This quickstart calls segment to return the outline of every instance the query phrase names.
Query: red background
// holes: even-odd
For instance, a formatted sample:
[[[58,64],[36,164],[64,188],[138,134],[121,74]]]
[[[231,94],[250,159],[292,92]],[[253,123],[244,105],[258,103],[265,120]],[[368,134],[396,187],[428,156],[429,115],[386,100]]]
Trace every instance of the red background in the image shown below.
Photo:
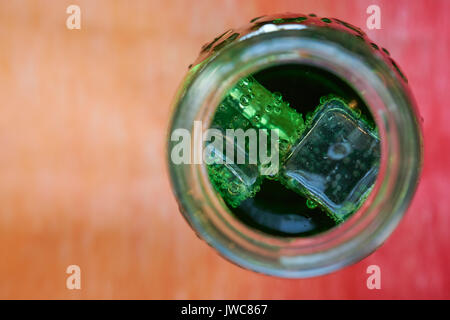
[[[450,0],[383,1],[345,0],[185,1],[48,1],[0,1],[0,298],[203,298],[308,299],[450,298],[450,249],[449,236],[450,144],[449,29]],[[421,183],[406,216],[393,234],[381,248],[363,261],[327,276],[301,280],[276,279],[241,269],[224,260],[194,235],[179,213],[169,185],[164,158],[164,145],[171,100],[188,66],[195,58],[201,45],[230,27],[242,26],[255,16],[288,11],[336,17],[362,27],[375,42],[389,50],[408,78],[424,119],[425,161]],[[79,4],[82,14],[82,30],[69,30],[65,27],[66,9],[71,4]],[[80,265],[82,273],[82,290],[66,290],[66,267],[71,264]],[[371,3],[381,6],[382,30],[366,30],[366,9]],[[371,263],[381,267],[381,290],[368,290],[366,269]]]

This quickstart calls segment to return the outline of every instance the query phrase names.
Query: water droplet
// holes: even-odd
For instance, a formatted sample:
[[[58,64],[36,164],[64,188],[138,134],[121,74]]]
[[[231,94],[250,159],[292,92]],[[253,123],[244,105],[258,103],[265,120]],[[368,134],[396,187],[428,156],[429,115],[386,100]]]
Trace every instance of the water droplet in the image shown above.
[[[238,194],[240,190],[240,186],[236,183],[231,183],[228,188],[228,192],[233,195],[234,195]]]
[[[281,108],[279,106],[275,106],[274,109],[274,113],[276,114],[280,114],[281,112]]]
[[[314,201],[310,199],[307,199],[306,204],[307,207],[311,209],[313,209],[317,207],[317,203]]]
[[[301,22],[307,20],[307,18],[305,17],[298,17],[294,20],[297,22]]]
[[[292,121],[293,122],[297,124],[298,124],[300,119],[299,118],[296,112],[292,112],[291,114],[290,112],[290,118]]]
[[[244,78],[243,80],[242,78],[241,84],[246,87],[250,86],[251,82],[252,84],[252,79],[250,78]]]
[[[258,20],[263,17],[265,16],[263,15],[264,16],[260,16],[253,18],[254,19],[250,20],[250,23],[252,23]]]
[[[272,107],[269,105],[268,104],[265,108],[265,110],[268,114],[269,113],[272,111]]]
[[[282,101],[282,96],[279,92],[275,92],[273,95],[274,102],[272,103],[277,106],[281,105]]]
[[[278,101],[282,99],[282,94],[279,92],[274,92],[273,94],[273,98]]]

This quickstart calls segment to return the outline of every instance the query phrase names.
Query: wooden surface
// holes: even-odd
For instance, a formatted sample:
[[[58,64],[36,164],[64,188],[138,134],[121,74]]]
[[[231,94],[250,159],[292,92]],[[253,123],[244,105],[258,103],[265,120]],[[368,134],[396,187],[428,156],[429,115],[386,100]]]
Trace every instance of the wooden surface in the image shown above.
[[[86,1],[14,1],[0,0],[0,298],[263,298],[267,299],[400,298],[450,298],[449,218],[450,212],[450,146],[449,29],[450,1],[359,1],[298,1],[197,1]],[[169,185],[164,158],[164,145],[171,100],[188,66],[198,54],[200,46],[228,28],[245,24],[252,18],[264,14],[290,11],[336,17],[360,26],[366,31],[367,5],[379,4],[382,11],[382,30],[368,31],[369,36],[380,45],[387,48],[408,77],[425,122],[425,165],[421,184],[406,217],[388,241],[374,254],[353,266],[327,276],[303,280],[276,279],[243,270],[224,260],[194,235],[179,213]],[[66,290],[66,267],[72,264],[80,265],[82,274],[82,290]],[[81,30],[67,30],[65,9],[71,4],[79,4],[82,14]],[[382,274],[382,290],[368,290],[366,268],[372,264],[380,265]]]

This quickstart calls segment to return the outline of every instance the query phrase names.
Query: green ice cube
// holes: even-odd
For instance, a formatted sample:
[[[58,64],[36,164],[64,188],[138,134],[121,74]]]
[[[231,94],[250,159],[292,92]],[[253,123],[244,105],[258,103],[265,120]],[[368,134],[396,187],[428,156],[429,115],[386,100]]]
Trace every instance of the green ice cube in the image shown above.
[[[223,149],[215,148],[212,143],[206,146],[214,149],[214,154],[220,159],[227,160],[226,145],[233,145],[235,141],[228,141],[225,134],[226,129],[263,129],[268,130],[277,129],[279,139],[276,148],[279,159],[284,158],[287,152],[296,141],[305,128],[302,116],[289,106],[278,93],[271,93],[250,76],[243,79],[228,92],[217,109],[211,127],[221,130],[223,142]],[[207,166],[211,182],[215,188],[229,205],[236,207],[244,200],[255,195],[264,177],[260,175],[262,165],[259,161],[253,164],[248,162],[248,144],[243,148],[236,147],[235,153],[244,156],[247,162],[243,164],[230,163],[214,164]],[[258,141],[253,141],[258,147],[261,136],[257,134]],[[276,178],[277,170],[271,178]]]

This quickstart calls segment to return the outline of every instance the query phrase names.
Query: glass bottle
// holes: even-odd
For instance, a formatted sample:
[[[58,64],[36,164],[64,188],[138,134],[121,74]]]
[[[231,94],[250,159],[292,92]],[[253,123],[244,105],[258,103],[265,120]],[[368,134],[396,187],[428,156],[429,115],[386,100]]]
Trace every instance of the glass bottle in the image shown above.
[[[387,50],[370,41],[361,29],[337,19],[298,14],[283,14],[254,18],[246,27],[225,32],[203,47],[197,60],[191,65],[174,101],[174,108],[168,136],[168,163],[173,189],[182,214],[197,234],[227,259],[245,268],[270,275],[293,278],[315,276],[331,272],[363,258],[380,246],[398,224],[412,198],[418,182],[422,160],[422,136],[417,109],[405,77]],[[259,165],[219,169],[221,179],[227,169],[236,172],[245,171],[249,188],[231,190],[235,203],[227,199],[212,179],[208,164],[197,160],[202,157],[195,147],[203,144],[203,140],[198,141],[198,134],[215,125],[219,108],[224,108],[224,101],[233,94],[237,100],[229,102],[224,110],[232,110],[233,103],[254,106],[233,114],[229,121],[233,125],[245,123],[256,128],[272,127],[279,123],[289,134],[310,122],[310,128],[299,130],[299,138],[314,126],[319,126],[318,112],[325,112],[325,105],[335,100],[335,96],[321,98],[316,114],[301,115],[293,129],[285,126],[283,120],[276,117],[260,119],[266,114],[254,112],[264,100],[264,105],[275,105],[260,97],[252,104],[244,99],[237,86],[250,77],[269,78],[268,85],[288,85],[289,81],[279,81],[269,72],[276,69],[278,75],[288,74],[291,69],[301,76],[305,88],[291,91],[303,93],[303,97],[289,103],[307,104],[306,101],[317,99],[317,87],[324,87],[345,97],[348,118],[357,119],[362,110],[370,119],[366,121],[355,120],[359,129],[363,128],[379,141],[380,156],[377,163],[376,180],[360,203],[334,227],[310,234],[288,234],[302,221],[296,220],[289,226],[289,217],[272,217],[266,212],[267,219],[281,219],[279,224],[287,227],[274,232],[245,222],[232,208],[259,193],[261,187],[252,185],[261,177]],[[286,149],[279,148],[282,155],[281,170],[296,169],[297,162],[307,158],[309,153],[296,152],[296,145],[288,140]],[[181,163],[173,160],[173,153],[181,136],[173,133],[182,130],[192,138],[189,157],[192,161]],[[306,192],[309,197],[303,205],[311,209],[326,204],[319,195]],[[281,176],[271,177],[300,194],[295,185],[291,185]],[[328,212],[345,212],[330,205]],[[345,153],[345,144],[339,144],[337,151]],[[344,175],[343,167],[339,167],[337,174]],[[282,104],[290,108],[283,95]],[[221,186],[228,180],[219,181]]]

